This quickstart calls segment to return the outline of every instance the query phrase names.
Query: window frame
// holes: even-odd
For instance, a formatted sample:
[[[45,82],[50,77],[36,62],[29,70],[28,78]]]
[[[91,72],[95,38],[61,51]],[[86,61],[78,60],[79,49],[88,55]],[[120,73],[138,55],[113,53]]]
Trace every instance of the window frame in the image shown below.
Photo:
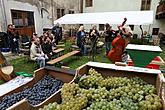
[[[150,10],[151,8],[151,4],[152,0],[141,0],[141,10]]]
[[[58,19],[63,16],[65,15],[65,9],[61,8],[63,9],[57,8],[56,12],[57,10],[57,19]]]
[[[99,24],[99,31],[104,31],[105,25],[103,24]]]
[[[30,11],[23,11],[15,10],[11,10],[12,21],[15,26],[15,28],[19,28],[28,27],[34,26],[34,12]]]
[[[85,0],[85,7],[92,7],[93,5],[93,0]]]
[[[74,14],[75,12],[73,10],[69,10],[69,14]]]
[[[158,35],[159,33],[160,28],[153,28],[152,31],[152,35]]]
[[[60,15],[61,12],[59,8],[55,11],[57,11],[57,19],[61,17],[61,13]]]

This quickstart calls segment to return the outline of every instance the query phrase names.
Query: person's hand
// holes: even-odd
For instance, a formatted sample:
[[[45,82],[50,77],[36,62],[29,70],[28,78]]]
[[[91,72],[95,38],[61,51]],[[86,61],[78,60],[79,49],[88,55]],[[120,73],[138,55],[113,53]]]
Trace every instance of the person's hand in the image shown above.
[[[119,25],[117,26],[119,30],[122,30],[122,25]]]
[[[45,59],[49,59],[47,55],[46,54],[44,55]]]
[[[92,35],[96,35],[95,32],[97,31],[93,30],[92,33]]]
[[[94,35],[95,31],[95,30],[93,30],[92,32]]]
[[[39,55],[42,57],[43,57],[46,55],[44,54]]]
[[[122,28],[122,31],[126,32],[126,29],[124,28]]]

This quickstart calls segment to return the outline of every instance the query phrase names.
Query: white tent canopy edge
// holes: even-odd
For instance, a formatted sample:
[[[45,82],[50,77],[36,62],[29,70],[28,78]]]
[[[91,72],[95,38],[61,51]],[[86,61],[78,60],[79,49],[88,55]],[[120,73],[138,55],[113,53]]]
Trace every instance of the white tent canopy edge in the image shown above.
[[[120,24],[122,23],[124,18],[126,17],[127,19],[127,25],[146,25],[153,24],[153,11],[123,11],[119,12],[107,12],[91,13],[85,13],[71,14],[67,14],[60,18],[54,21],[54,24],[58,23],[57,22],[61,24],[104,24],[108,23],[113,24]]]

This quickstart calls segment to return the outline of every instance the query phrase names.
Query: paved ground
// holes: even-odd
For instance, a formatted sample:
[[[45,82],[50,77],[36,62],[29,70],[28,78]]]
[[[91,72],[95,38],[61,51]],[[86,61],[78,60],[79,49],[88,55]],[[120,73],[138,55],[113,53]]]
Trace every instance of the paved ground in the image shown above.
[[[15,55],[10,52],[6,52],[4,53],[3,51],[2,53],[5,57],[8,62],[9,62],[14,59],[16,59],[20,57],[25,56],[23,54]]]

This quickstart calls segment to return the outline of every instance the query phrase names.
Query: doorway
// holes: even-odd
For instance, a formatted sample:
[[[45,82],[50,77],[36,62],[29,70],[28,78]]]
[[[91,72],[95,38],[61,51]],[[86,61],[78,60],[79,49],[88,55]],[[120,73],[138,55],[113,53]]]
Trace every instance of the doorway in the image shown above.
[[[26,11],[12,10],[11,9],[12,22],[15,26],[16,31],[18,31],[19,35],[23,36],[27,36],[30,37],[34,34],[32,33],[35,33],[34,18],[34,12]]]

